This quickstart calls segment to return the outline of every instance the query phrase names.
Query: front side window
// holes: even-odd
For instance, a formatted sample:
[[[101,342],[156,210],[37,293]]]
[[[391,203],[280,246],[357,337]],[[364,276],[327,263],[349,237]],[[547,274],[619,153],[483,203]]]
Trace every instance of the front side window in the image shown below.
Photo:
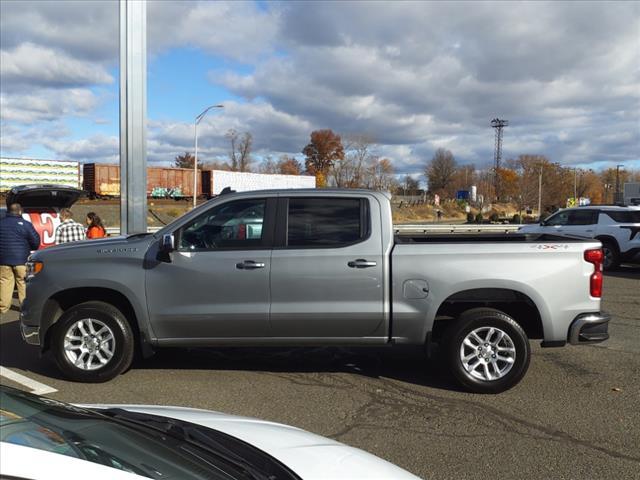
[[[180,229],[177,233],[178,250],[187,251],[229,249],[249,249],[263,247],[263,226],[265,215],[266,199],[250,199],[231,202],[219,205],[208,210]]]
[[[289,198],[287,244],[290,247],[339,247],[355,243],[363,239],[368,235],[367,228],[367,215],[363,208],[365,200],[346,198]]]
[[[544,225],[549,226],[566,225],[568,221],[569,213],[568,211],[562,211],[550,217],[545,220]]]

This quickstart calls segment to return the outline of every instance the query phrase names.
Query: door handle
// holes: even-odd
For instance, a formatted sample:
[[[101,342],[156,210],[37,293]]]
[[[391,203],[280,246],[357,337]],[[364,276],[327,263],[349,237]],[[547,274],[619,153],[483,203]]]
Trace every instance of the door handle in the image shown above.
[[[368,261],[364,259],[355,259],[357,260],[347,262],[347,265],[352,268],[364,268],[375,267],[378,263],[374,261]]]
[[[237,263],[236,266],[237,269],[251,270],[256,269],[263,268],[265,267],[265,263],[252,261],[253,260],[245,260],[245,261]]]

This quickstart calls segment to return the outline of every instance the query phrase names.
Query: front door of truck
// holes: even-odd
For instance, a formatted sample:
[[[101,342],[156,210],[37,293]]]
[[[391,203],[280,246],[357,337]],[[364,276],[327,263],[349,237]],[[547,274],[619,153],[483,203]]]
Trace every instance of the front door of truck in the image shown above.
[[[271,285],[272,304],[271,309],[272,337],[296,338],[296,343],[326,341],[331,344],[344,339],[350,343],[357,341],[375,341],[385,338],[388,334],[384,310],[385,271],[381,237],[380,210],[378,203],[366,197],[293,196],[279,199],[275,246],[272,256]]]
[[[147,270],[146,285],[148,308],[153,329],[158,338],[189,339],[262,337],[268,335],[270,298],[269,289],[271,255],[276,199],[257,198],[231,201],[214,206],[175,231],[175,251],[170,254],[170,262],[159,262]]]

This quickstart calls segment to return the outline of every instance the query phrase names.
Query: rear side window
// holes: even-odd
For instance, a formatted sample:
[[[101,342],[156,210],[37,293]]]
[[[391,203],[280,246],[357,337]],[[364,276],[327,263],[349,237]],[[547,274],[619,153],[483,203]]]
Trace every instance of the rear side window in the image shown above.
[[[582,225],[592,225],[597,223],[597,212],[593,210],[572,210],[569,214],[567,225],[573,225],[577,226]]]
[[[602,211],[601,213],[608,216],[616,222],[619,223],[640,223],[640,211]]]
[[[340,247],[358,242],[368,236],[368,213],[366,209],[367,201],[363,199],[339,198],[323,198],[289,198],[287,244],[290,247]]]

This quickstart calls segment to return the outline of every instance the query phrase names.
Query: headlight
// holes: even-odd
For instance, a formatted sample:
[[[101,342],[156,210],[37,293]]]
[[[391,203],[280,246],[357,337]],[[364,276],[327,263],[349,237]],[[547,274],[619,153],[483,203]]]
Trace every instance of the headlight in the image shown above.
[[[32,278],[37,274],[43,269],[43,262],[37,261],[28,261],[26,265],[26,280],[28,280]]]

